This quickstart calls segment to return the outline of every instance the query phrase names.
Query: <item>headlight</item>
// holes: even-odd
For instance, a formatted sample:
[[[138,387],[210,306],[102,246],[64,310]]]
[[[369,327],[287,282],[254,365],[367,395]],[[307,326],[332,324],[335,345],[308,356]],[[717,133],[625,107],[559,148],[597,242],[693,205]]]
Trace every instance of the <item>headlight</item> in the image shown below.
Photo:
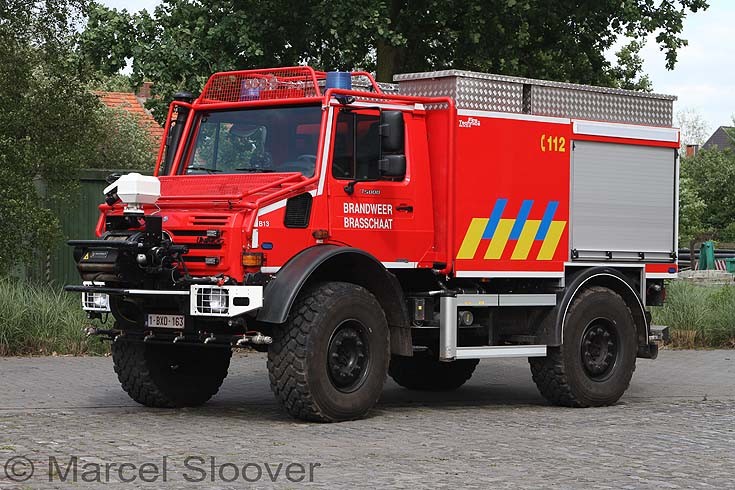
[[[86,311],[93,311],[108,312],[110,311],[109,302],[109,295],[105,293],[89,292],[82,292],[82,308]]]
[[[227,314],[229,305],[229,297],[227,289],[211,287],[202,287],[197,290],[196,295],[196,309],[201,314],[216,314],[220,315]]]
[[[195,316],[213,316],[232,317],[263,307],[263,286],[234,286],[236,285],[217,287],[218,286],[191,285],[190,290],[190,315]]]

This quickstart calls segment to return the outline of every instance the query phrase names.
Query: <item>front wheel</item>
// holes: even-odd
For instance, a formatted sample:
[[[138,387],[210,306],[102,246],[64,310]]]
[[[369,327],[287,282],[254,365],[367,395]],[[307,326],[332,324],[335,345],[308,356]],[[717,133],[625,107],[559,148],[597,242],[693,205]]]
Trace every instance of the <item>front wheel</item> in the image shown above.
[[[384,312],[375,297],[363,287],[343,282],[330,282],[316,285],[301,293],[293,307],[288,322],[274,329],[273,340],[268,353],[268,366],[271,388],[280,404],[294,417],[313,421],[330,422],[356,419],[364,416],[376,403],[382,391],[390,359],[389,332]]]
[[[543,358],[529,358],[533,379],[542,395],[553,404],[574,407],[606,406],[617,402],[628,387],[635,368],[637,348],[637,337],[635,324],[631,312],[622,297],[610,289],[602,287],[590,287],[573,300],[567,313],[561,346],[548,349],[547,356]]]
[[[216,394],[227,374],[231,356],[230,347],[183,346],[174,344],[156,344],[139,341],[130,341],[120,338],[112,344],[111,350],[115,371],[123,388],[134,401],[149,407],[189,407],[203,404]]]

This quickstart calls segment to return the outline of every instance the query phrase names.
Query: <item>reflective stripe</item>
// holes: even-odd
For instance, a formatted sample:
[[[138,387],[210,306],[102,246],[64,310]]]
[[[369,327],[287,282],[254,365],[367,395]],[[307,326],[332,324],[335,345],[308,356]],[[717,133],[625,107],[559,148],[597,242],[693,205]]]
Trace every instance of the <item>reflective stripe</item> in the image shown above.
[[[457,255],[457,259],[473,259],[476,252],[488,222],[488,218],[473,218],[466,233]]]
[[[533,244],[541,222],[540,220],[527,220],[524,226],[511,257],[512,260],[526,260]]]
[[[515,222],[515,219],[501,219],[499,224],[487,250],[484,257],[486,259],[500,259],[505,248],[512,228]]]
[[[534,200],[524,200],[521,206],[515,225],[512,230],[510,236],[510,240],[518,240],[524,228],[527,219],[532,207]]]
[[[497,199],[492,212],[489,220],[482,236],[483,239],[492,239],[499,223],[505,208],[507,204],[508,200],[503,198],[499,198],[501,199]]]
[[[538,240],[544,240],[548,232],[551,223],[558,207],[559,201],[550,201],[548,204],[543,216],[540,226],[535,239]]]
[[[537,260],[551,260],[553,257],[566,225],[566,222],[562,221],[555,221],[550,224],[549,230],[538,254]]]

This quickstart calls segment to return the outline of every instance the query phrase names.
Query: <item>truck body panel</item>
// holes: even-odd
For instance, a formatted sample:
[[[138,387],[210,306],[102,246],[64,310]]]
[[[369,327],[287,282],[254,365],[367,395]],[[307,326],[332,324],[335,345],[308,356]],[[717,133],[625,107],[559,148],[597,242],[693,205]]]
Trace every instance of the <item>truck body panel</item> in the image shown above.
[[[571,127],[567,120],[553,118],[521,119],[498,116],[498,114],[459,110],[457,135],[455,185],[456,204],[455,253],[457,274],[467,277],[474,272],[483,277],[490,277],[489,272],[563,272],[568,255],[569,187],[569,156],[571,152]]]

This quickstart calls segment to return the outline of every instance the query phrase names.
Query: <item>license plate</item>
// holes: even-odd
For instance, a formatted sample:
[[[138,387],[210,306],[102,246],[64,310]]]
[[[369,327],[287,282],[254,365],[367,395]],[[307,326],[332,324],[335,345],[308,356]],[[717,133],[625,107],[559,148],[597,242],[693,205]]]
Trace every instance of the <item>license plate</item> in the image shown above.
[[[176,315],[154,314],[147,314],[147,327],[156,328],[162,328],[183,329],[185,319],[184,315]]]

